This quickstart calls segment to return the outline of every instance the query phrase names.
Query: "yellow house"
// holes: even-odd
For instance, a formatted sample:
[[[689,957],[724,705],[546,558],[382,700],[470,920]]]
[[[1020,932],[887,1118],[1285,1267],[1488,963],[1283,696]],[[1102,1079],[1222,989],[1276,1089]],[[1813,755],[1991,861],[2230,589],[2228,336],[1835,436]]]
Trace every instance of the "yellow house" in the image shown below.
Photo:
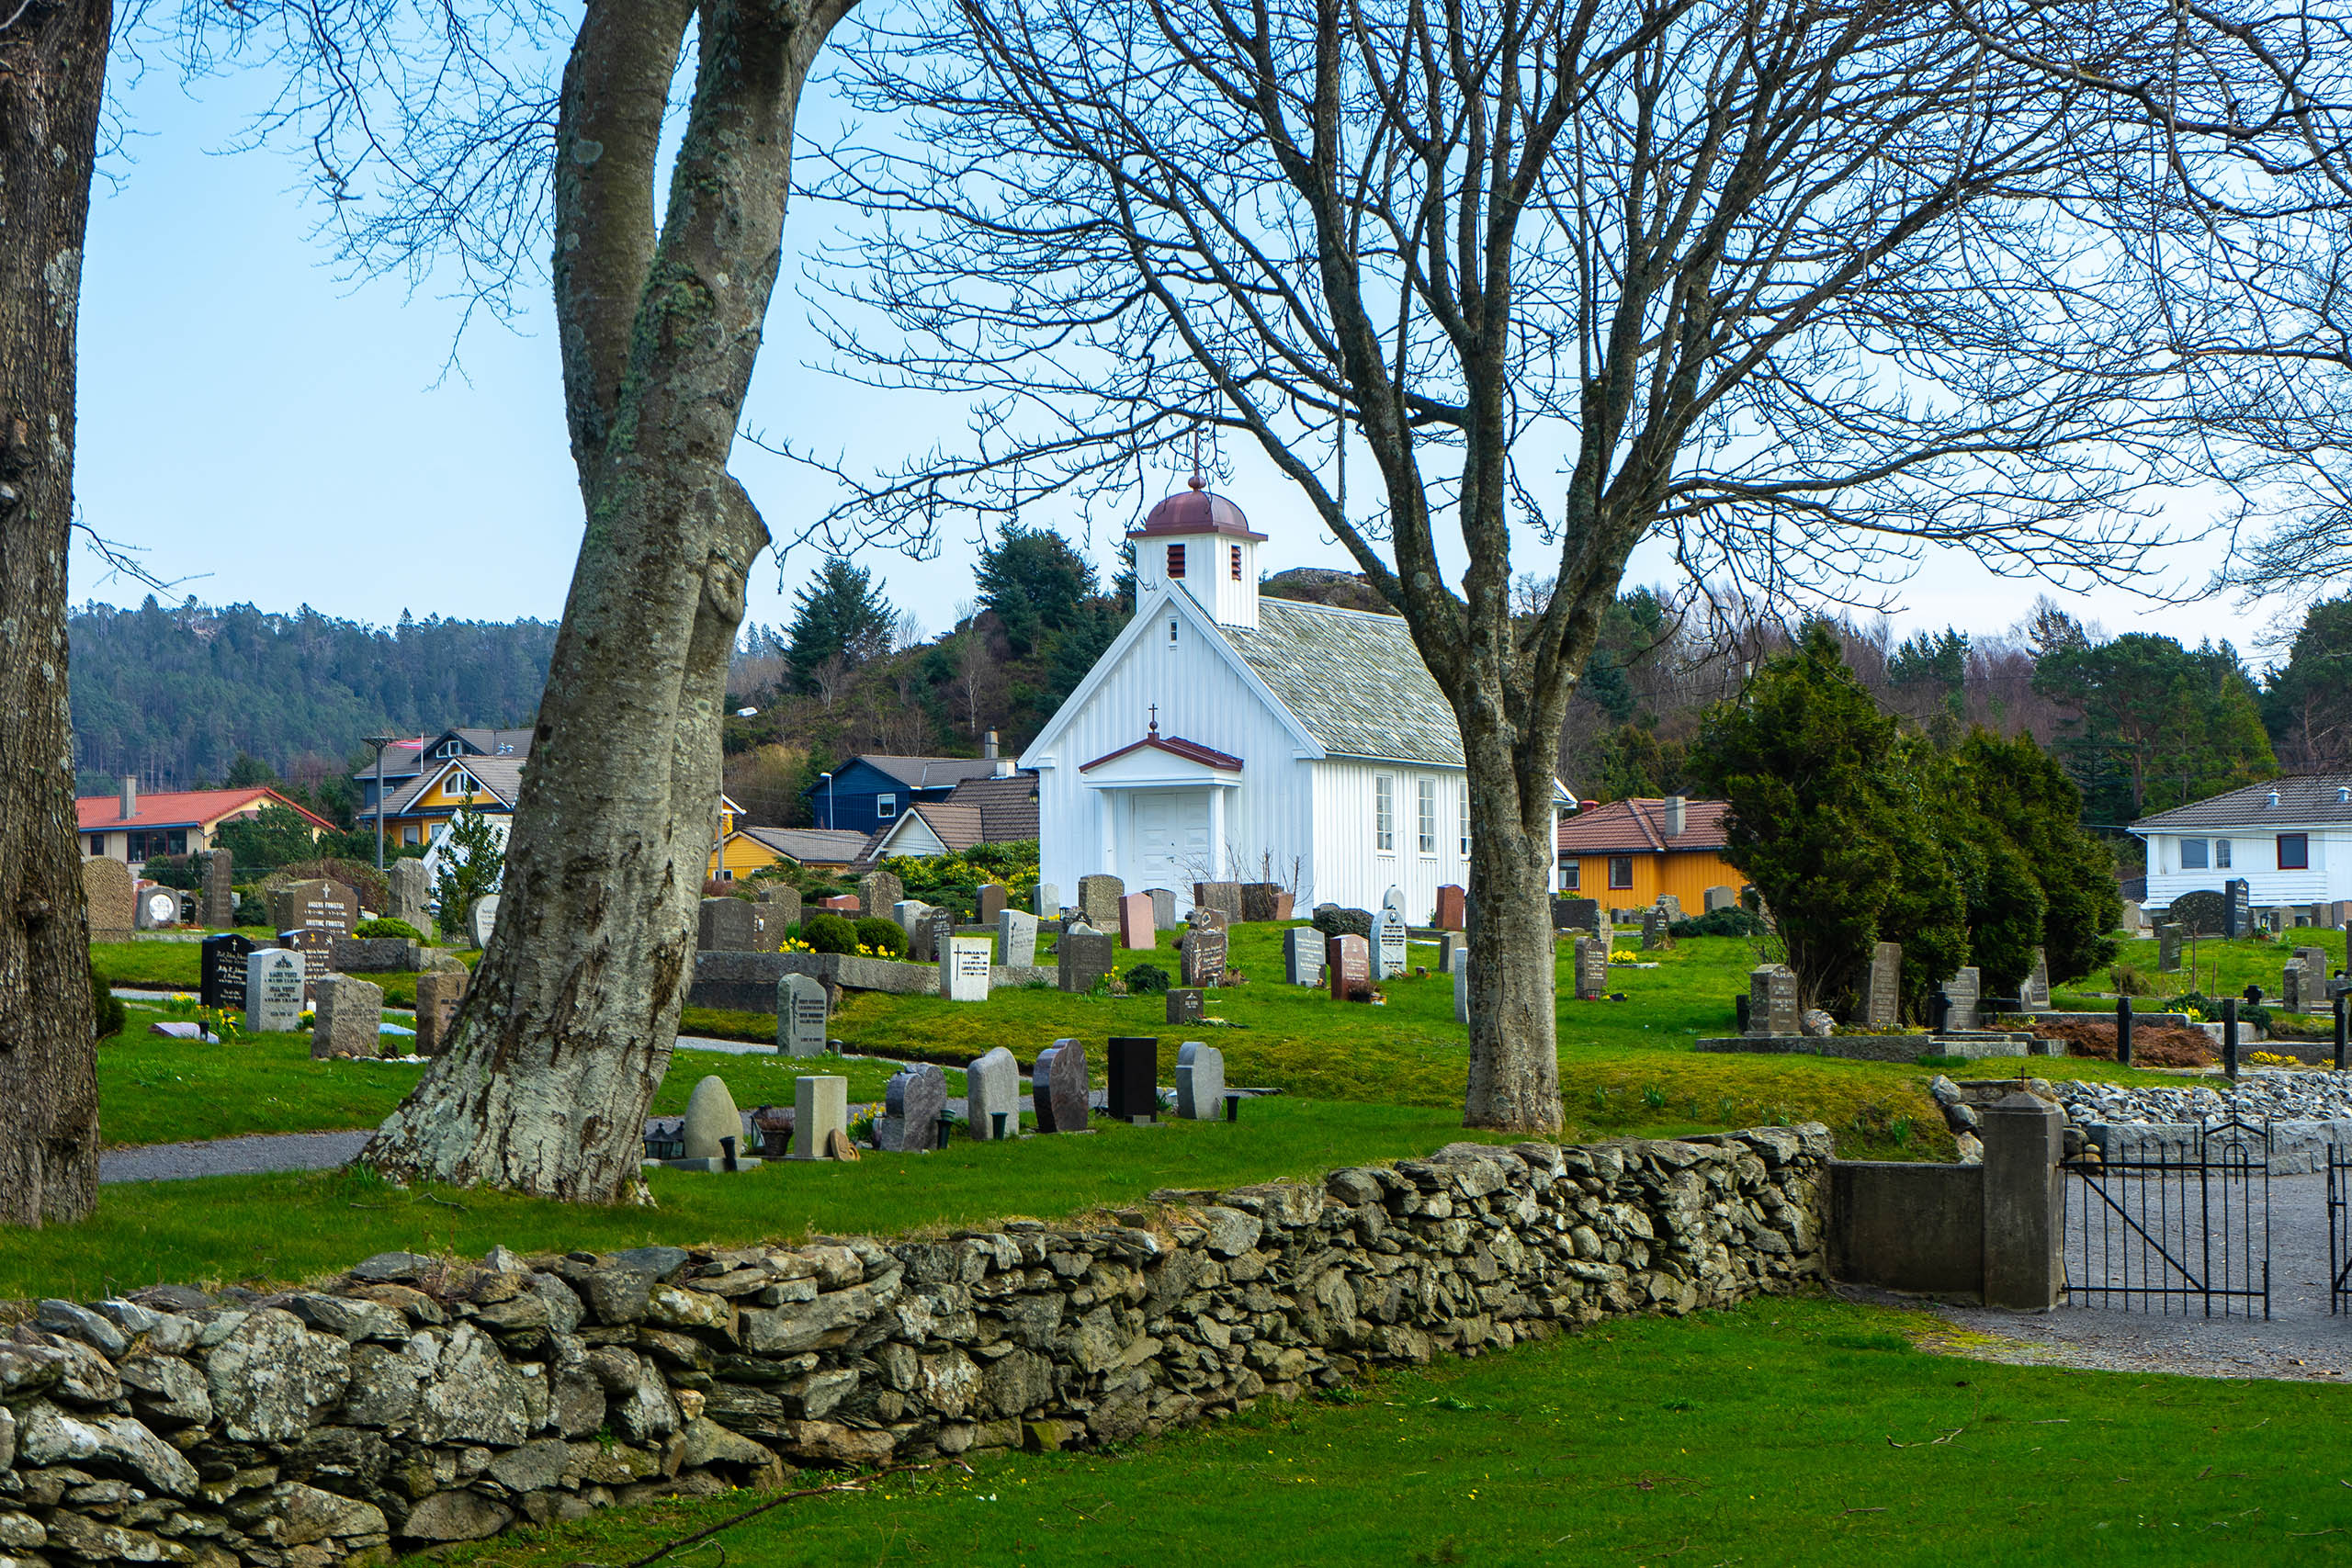
[[[775,864],[789,863],[832,871],[842,870],[860,858],[869,835],[847,829],[790,829],[761,827],[735,828],[730,826],[713,854],[709,875],[721,881],[741,880]]]
[[[404,791],[392,795],[384,814],[384,829],[388,841],[414,846],[429,842],[435,829],[450,820],[458,810],[468,806],[486,816],[511,816],[519,792],[520,774],[526,757],[469,755],[433,761]]]
[[[1703,911],[1705,891],[1717,886],[1740,887],[1747,879],[1723,857],[1727,802],[1671,797],[1617,801],[1594,807],[1561,821],[1556,831],[1560,895],[1595,898],[1605,908],[1645,908],[1672,894],[1688,915]]]

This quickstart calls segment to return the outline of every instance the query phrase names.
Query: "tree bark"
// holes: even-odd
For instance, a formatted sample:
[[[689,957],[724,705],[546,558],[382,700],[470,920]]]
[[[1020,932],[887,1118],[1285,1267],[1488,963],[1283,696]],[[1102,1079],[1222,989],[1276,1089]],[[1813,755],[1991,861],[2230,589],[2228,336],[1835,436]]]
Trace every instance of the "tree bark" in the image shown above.
[[[510,835],[499,921],[445,1054],[361,1156],[388,1173],[600,1202],[638,1195],[643,1118],[668,1064],[692,967],[696,909],[718,821],[724,682],[749,570],[769,534],[727,463],[779,262],[796,103],[814,54],[848,4],[718,4],[701,6],[695,93],[658,236],[650,218],[662,116],[673,66],[695,6],[599,1],[589,6],[565,77],[557,141],[556,291],[571,440],[588,520]]]
[[[1470,1065],[1464,1121],[1466,1126],[1525,1132],[1554,1132],[1562,1124],[1558,1089],[1556,945],[1548,897],[1548,871],[1553,853],[1549,770],[1533,799],[1541,831],[1528,831],[1529,789],[1514,765],[1512,737],[1489,715],[1461,725],[1474,821],[1487,826],[1473,835],[1470,880],[1474,916],[1469,923]]]
[[[85,910],[81,881],[67,682],[66,626],[77,386],[75,342],[81,264],[112,11],[105,0],[32,0],[0,27],[0,1224],[32,1226],[85,1219],[96,1207],[99,1137]]]

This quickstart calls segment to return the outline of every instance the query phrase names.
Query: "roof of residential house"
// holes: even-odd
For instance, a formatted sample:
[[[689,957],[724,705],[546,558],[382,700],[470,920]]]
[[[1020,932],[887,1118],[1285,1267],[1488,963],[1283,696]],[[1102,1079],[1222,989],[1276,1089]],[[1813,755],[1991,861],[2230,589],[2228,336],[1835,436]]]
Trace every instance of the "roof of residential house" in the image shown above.
[[[483,756],[527,756],[535,731],[529,728],[505,728],[455,727],[430,736],[403,738],[413,743],[404,747],[396,741],[379,750],[385,780],[411,776],[421,771],[428,771],[446,759],[428,756],[428,752],[439,740],[457,737]],[[377,759],[350,774],[354,781],[376,777]]]
[[[1225,626],[1217,628],[1256,676],[1265,683],[1316,741],[1333,756],[1461,767],[1464,759],[1454,713],[1422,660],[1403,618],[1303,602],[1261,598],[1257,629]]]
[[[2133,833],[2171,832],[2205,828],[2260,827],[2270,824],[2300,827],[2352,824],[2352,773],[2326,773],[2278,778],[2152,815],[2129,825]]]
[[[495,803],[512,809],[517,799],[525,755],[469,755],[452,759],[440,759],[403,788],[391,794],[386,816],[401,816],[414,808],[416,801],[428,793],[448,766],[462,767]]]
[[[980,813],[983,842],[1011,842],[1038,839],[1040,829],[1037,773],[1025,770],[1004,776],[970,779],[957,785],[942,805],[977,807]]]
[[[1728,813],[1728,802],[1690,798],[1684,803],[1684,831],[1670,838],[1667,835],[1665,802],[1657,798],[1638,798],[1601,804],[1559,822],[1556,841],[1558,852],[1581,854],[1641,853],[1721,850],[1727,844],[1724,822]]]
[[[318,829],[334,830],[335,824],[267,787],[143,794],[136,798],[134,816],[122,818],[119,795],[76,798],[77,825],[80,830],[89,832],[208,825],[258,805],[275,804],[292,808]]]
[[[997,765],[997,759],[872,754],[864,754],[844,760],[835,775],[860,761],[912,789],[951,788],[969,779],[992,775]]]
[[[858,857],[870,835],[852,830],[763,827],[748,827],[738,831],[782,855],[803,863],[848,864]]]
[[[982,808],[977,804],[956,804],[946,801],[912,803],[900,819],[910,816],[919,818],[951,853],[960,853],[986,840]]]

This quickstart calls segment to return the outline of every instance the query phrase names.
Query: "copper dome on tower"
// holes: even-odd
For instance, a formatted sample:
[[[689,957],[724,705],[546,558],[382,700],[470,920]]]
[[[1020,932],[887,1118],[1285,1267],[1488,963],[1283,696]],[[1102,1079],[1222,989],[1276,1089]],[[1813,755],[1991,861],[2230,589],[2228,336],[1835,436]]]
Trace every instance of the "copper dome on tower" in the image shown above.
[[[1170,536],[1217,535],[1260,541],[1267,536],[1251,531],[1242,510],[1227,499],[1206,490],[1204,479],[1196,472],[1188,482],[1188,490],[1169,496],[1152,508],[1138,529],[1132,530],[1127,537]]]

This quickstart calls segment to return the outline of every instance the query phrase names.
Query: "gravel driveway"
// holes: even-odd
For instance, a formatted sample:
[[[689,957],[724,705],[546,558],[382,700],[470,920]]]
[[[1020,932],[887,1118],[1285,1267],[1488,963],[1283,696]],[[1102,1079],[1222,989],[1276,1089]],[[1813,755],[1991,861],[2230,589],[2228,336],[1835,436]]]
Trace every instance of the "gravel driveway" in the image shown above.
[[[356,1156],[373,1134],[371,1130],[258,1135],[210,1141],[139,1146],[101,1154],[101,1183],[177,1179],[211,1176],[334,1168]]]

